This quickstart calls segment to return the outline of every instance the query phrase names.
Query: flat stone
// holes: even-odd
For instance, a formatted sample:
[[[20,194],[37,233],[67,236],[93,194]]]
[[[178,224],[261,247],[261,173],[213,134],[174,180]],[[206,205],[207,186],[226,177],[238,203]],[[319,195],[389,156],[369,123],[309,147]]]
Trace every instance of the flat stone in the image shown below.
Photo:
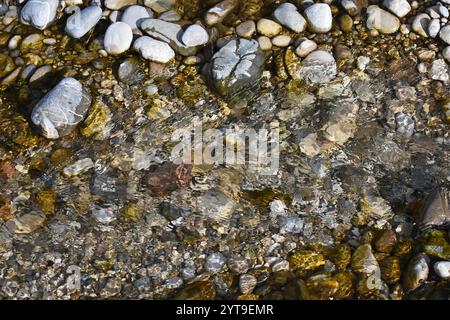
[[[54,20],[56,16],[57,11],[59,4],[59,0],[29,0],[24,6],[20,12],[21,18],[21,22],[27,25],[31,25],[36,28],[42,30],[47,28]]]
[[[386,11],[375,5],[370,5],[367,10],[368,17],[367,18],[367,29],[375,29],[382,33],[387,34],[395,33],[399,30],[400,26],[400,20],[395,16],[387,11]]]
[[[172,48],[176,52],[184,56],[196,55],[197,47],[189,47],[184,44],[181,40],[183,34],[183,30],[180,25],[173,23],[157,19],[145,19],[141,24],[141,29],[150,36],[158,40],[168,43]]]
[[[331,9],[329,5],[325,3],[316,3],[306,8],[304,12],[306,19],[308,23],[308,27],[311,32],[320,33],[326,33],[330,31],[332,27],[332,16]]]
[[[234,39],[229,42],[214,55],[211,62],[209,76],[211,83],[218,93],[224,96],[232,96],[254,85],[260,78],[265,60],[264,54],[262,52],[257,41],[244,39]]]
[[[100,7],[94,6],[89,6],[82,10],[75,13],[68,18],[66,23],[65,32],[70,36],[77,39],[82,37],[92,29],[100,20],[102,16],[102,11]]]
[[[278,7],[274,12],[274,16],[277,21],[284,26],[293,31],[297,33],[303,32],[307,28],[307,23],[304,17],[297,11],[297,7],[291,3],[287,2]]]
[[[131,27],[127,24],[123,22],[117,22],[110,25],[106,31],[104,38],[104,48],[109,54],[116,55],[120,54],[126,51],[130,48],[133,39],[133,35]]]
[[[152,38],[147,36],[143,36],[134,41],[133,49],[140,53],[143,58],[152,61],[160,63],[167,63],[175,57],[175,53],[171,47],[166,43]]]
[[[282,30],[282,26],[276,22],[272,20],[264,18],[261,18],[257,23],[257,29],[258,33],[259,33],[270,38],[275,36],[279,34]]]
[[[182,36],[182,41],[185,45],[189,47],[193,47],[200,46],[206,44],[209,40],[209,36],[206,30],[201,26],[197,24],[192,24],[194,25],[189,26],[184,32]]]
[[[68,177],[72,177],[80,175],[87,172],[88,171],[94,167],[94,163],[93,162],[90,158],[86,158],[77,161],[74,163],[64,168],[63,171],[64,176]]]
[[[122,15],[120,19],[123,23],[124,22],[130,26],[133,32],[133,34],[136,34],[141,35],[142,33],[140,29],[139,28],[140,24],[144,19],[151,18],[153,17],[153,13],[148,9],[142,6],[137,5],[133,5],[131,6],[126,8]]]
[[[70,134],[75,128],[84,118],[91,104],[91,96],[78,80],[69,77],[62,80],[39,101],[34,108],[31,115],[32,122],[41,129],[42,134],[49,139],[57,139],[63,136]]]
[[[212,26],[216,24],[221,23],[230,12],[237,6],[238,2],[237,0],[226,0],[217,4],[208,10],[205,16],[205,21],[208,26]]]

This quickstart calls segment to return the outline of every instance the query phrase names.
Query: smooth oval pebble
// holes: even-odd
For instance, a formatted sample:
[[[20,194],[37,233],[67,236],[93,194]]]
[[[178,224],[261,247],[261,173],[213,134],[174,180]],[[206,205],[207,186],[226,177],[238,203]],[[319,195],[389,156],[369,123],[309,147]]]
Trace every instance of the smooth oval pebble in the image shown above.
[[[130,48],[133,39],[133,35],[131,27],[127,24],[123,22],[117,22],[110,25],[106,31],[104,38],[104,47],[106,51],[110,54],[115,55],[120,54],[126,51]]]
[[[190,47],[194,47],[203,45],[207,43],[209,39],[209,36],[206,30],[201,26],[197,24],[192,24],[194,25],[189,26],[184,32],[182,36],[182,41],[186,46]]]
[[[326,33],[330,31],[332,27],[332,16],[331,9],[329,5],[324,3],[316,3],[306,8],[304,12],[308,23],[308,27],[312,32],[321,33]]]
[[[166,63],[175,57],[175,53],[171,47],[166,43],[152,38],[147,36],[142,36],[135,41],[133,45],[133,49],[140,53],[144,59],[145,59],[160,63]]]
[[[436,273],[440,278],[445,279],[450,279],[450,261],[439,261],[434,264],[434,269]]]
[[[100,7],[94,6],[90,6],[75,13],[68,18],[66,23],[65,32],[70,36],[77,39],[82,37],[92,29],[100,20],[102,16],[102,11]]]
[[[59,0],[29,0],[22,9],[20,13],[22,23],[29,25],[41,30],[46,29],[54,20],[56,16],[57,11],[59,4]]]
[[[148,18],[152,18],[153,16],[149,11],[148,9],[142,6],[136,5],[132,5],[134,6],[127,7],[120,18],[121,21],[126,23],[131,27],[134,34],[142,34],[142,33],[139,28],[140,24],[142,20]]]
[[[279,36],[275,36],[272,40],[273,45],[277,46],[278,47],[286,47],[290,44],[291,40],[291,37],[286,35],[277,35]]]

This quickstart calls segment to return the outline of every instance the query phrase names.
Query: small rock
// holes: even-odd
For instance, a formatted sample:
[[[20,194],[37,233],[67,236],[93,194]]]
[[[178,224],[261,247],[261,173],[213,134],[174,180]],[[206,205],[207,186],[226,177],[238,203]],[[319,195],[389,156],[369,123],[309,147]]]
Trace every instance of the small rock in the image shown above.
[[[104,48],[109,54],[116,55],[120,54],[126,51],[130,48],[133,39],[133,35],[131,27],[127,24],[123,22],[117,22],[110,25],[106,31],[104,38]]]
[[[296,49],[296,54],[302,58],[307,56],[312,52],[317,49],[317,45],[314,41],[307,39],[306,39],[302,41]]]
[[[183,31],[180,25],[172,23],[157,19],[145,19],[141,24],[141,29],[147,33],[150,36],[158,40],[165,42],[171,46],[174,51],[184,56],[196,55],[197,47],[188,47],[181,41],[181,37],[183,33]]]
[[[258,81],[261,76],[263,66],[266,58],[260,49],[258,43],[254,40],[240,39],[236,39],[230,41],[213,56],[210,66],[209,78],[211,83],[220,95],[225,96],[232,96],[243,90],[253,86]]]
[[[282,29],[281,25],[272,20],[264,18],[261,18],[257,23],[257,28],[256,26],[258,33],[259,33],[270,38],[275,36],[279,34],[282,30]]]
[[[272,40],[272,44],[278,47],[288,47],[291,42],[291,37],[286,35],[277,35],[279,36],[275,36]]]
[[[171,47],[166,43],[152,38],[147,36],[142,36],[135,41],[133,45],[133,49],[140,53],[143,58],[152,61],[160,63],[167,63],[175,57],[175,53]]]
[[[440,20],[438,19],[432,19],[428,26],[428,34],[431,38],[435,38],[439,33],[441,27],[440,24]]]
[[[427,279],[429,274],[429,265],[428,267],[429,258],[425,254],[421,253],[412,258],[409,263],[405,271],[403,278],[403,283],[404,287],[407,291],[411,291],[416,289],[422,285]]]
[[[226,259],[221,253],[217,252],[213,253],[207,257],[205,266],[206,270],[212,273],[219,273],[225,265]]]
[[[237,6],[238,2],[237,0],[224,0],[208,10],[205,16],[205,21],[208,26],[212,26],[219,23],[223,21],[228,14]]]
[[[265,36],[260,36],[258,39],[258,43],[261,50],[266,51],[271,50],[272,48],[272,44],[271,39]]]
[[[105,7],[111,10],[119,10],[126,6],[133,5],[137,3],[137,0],[105,0],[104,3]]]
[[[330,81],[336,77],[337,71],[336,62],[333,56],[329,53],[325,51],[319,50],[311,53],[302,61],[302,65],[300,69],[300,78],[301,78],[313,83],[325,83]]]
[[[343,32],[348,33],[352,31],[354,23],[352,17],[346,14],[343,14],[339,19],[339,23],[340,27]]]
[[[422,209],[420,227],[424,228],[433,227],[431,226],[441,227],[446,225],[450,223],[450,192],[444,188],[441,188],[431,193],[428,197]]]
[[[326,33],[330,31],[332,27],[332,14],[331,9],[329,5],[325,3],[316,3],[306,8],[304,12],[308,23],[308,27],[312,32],[321,33]]]
[[[450,63],[450,46],[448,46],[445,48],[444,49],[442,53],[443,56],[447,61],[448,62]]]
[[[117,219],[116,214],[115,206],[109,205],[102,205],[94,204],[91,209],[91,212],[93,216],[99,223],[104,224],[108,224],[116,220]]]
[[[367,10],[368,17],[367,18],[367,29],[375,29],[382,33],[389,34],[394,33],[398,31],[400,27],[400,21],[397,17],[375,5],[370,5]]]
[[[388,8],[387,9],[398,17],[401,18],[405,16],[411,11],[411,7],[407,0],[384,0],[383,3],[384,7]]]
[[[256,25],[254,21],[250,20],[243,22],[236,27],[236,32],[238,36],[246,38],[251,38],[256,31]]]
[[[430,77],[434,80],[443,81],[441,82],[448,83],[449,81],[449,72],[448,67],[444,60],[442,59],[438,59],[434,61],[433,62],[429,71],[429,73]]]
[[[242,294],[249,294],[253,291],[257,284],[257,278],[254,276],[250,274],[242,274],[239,278],[239,287]]]
[[[152,18],[153,16],[152,12],[146,8],[142,6],[137,5],[133,5],[131,6],[126,8],[121,17],[121,21],[127,24],[131,27],[133,34],[141,35],[142,33],[140,29],[139,28],[140,24],[143,20],[144,19],[148,18]]]
[[[41,227],[45,221],[45,215],[41,213],[32,212],[32,213],[22,215],[22,216],[18,217],[13,220],[15,224],[15,233],[20,234],[28,234],[33,232]]]
[[[296,6],[288,2],[286,2],[278,7],[274,12],[274,16],[277,21],[284,26],[293,31],[297,33],[303,32],[307,28],[307,23],[303,16],[298,12]]]
[[[215,222],[224,223],[228,221],[233,213],[236,205],[234,201],[222,192],[212,190],[207,192],[198,199],[198,206],[200,213]]]
[[[31,83],[38,80],[41,80],[48,74],[52,71],[52,67],[50,65],[46,65],[41,67],[40,67],[37,69],[36,70],[30,78],[29,81]]]
[[[165,12],[158,16],[158,20],[159,19],[169,22],[176,22],[181,20],[181,17],[179,13],[175,10],[170,10],[166,12]]]
[[[184,187],[188,184],[191,179],[191,175],[192,165],[182,164],[178,165],[170,162],[165,162],[154,171],[150,173],[147,177],[147,183],[151,191],[158,196],[162,196],[171,193],[171,192]]]
[[[209,40],[209,36],[206,30],[201,26],[197,24],[193,24],[186,29],[182,36],[182,41],[185,45],[189,47],[193,47],[200,46],[206,44]]]
[[[441,29],[439,33],[439,37],[448,45],[450,45],[450,25],[447,25]]]
[[[89,158],[85,158],[85,159],[78,160],[78,161],[64,168],[63,172],[64,176],[68,177],[72,177],[77,176],[84,173],[88,171],[94,167],[94,165],[93,161]]]
[[[102,11],[100,7],[94,6],[89,6],[82,10],[75,13],[68,18],[66,23],[65,32],[70,36],[77,39],[83,37],[87,33],[99,22],[102,16]]]
[[[434,264],[434,269],[436,273],[440,278],[445,279],[450,279],[450,261],[439,261]]]
[[[142,67],[141,67],[139,59],[136,57],[129,57],[120,63],[117,71],[117,75],[119,80],[127,84],[135,84],[143,80],[146,76]]]
[[[21,11],[21,22],[27,25],[31,25],[36,28],[42,30],[46,29],[54,20],[56,16],[57,11],[59,4],[59,0],[28,0],[24,6]]]
[[[423,13],[418,15],[414,18],[414,19],[412,23],[412,30],[418,34],[424,37],[428,37],[428,27],[431,21],[431,19],[428,14]]]
[[[91,98],[89,94],[79,81],[73,78],[66,78],[62,80],[37,103],[32,112],[31,117],[32,122],[41,129],[42,134],[49,139],[56,139],[69,134],[73,131],[77,124],[83,120],[91,104]]]
[[[397,127],[396,131],[400,133],[406,135],[404,136],[410,137],[414,134],[415,128],[415,123],[412,117],[408,114],[400,112],[395,115],[396,123]]]

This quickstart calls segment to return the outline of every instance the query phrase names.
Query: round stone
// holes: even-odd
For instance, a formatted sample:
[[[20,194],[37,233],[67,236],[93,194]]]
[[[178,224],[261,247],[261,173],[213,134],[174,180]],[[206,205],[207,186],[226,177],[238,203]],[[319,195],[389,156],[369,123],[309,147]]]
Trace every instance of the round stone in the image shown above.
[[[82,37],[92,29],[98,23],[102,16],[102,11],[100,7],[94,6],[90,6],[75,13],[68,18],[66,23],[65,32],[70,36],[77,39]]]
[[[307,23],[303,16],[297,11],[297,7],[291,3],[287,2],[279,6],[274,12],[274,16],[277,21],[284,26],[293,31],[297,33],[303,32],[306,29]]]
[[[368,17],[367,18],[367,29],[375,29],[382,33],[387,34],[395,33],[399,30],[400,26],[400,20],[395,16],[387,11],[384,10],[375,5],[370,5],[367,10]]]
[[[447,25],[441,29],[439,33],[439,37],[448,45],[450,45],[450,25]]]
[[[407,0],[384,0],[383,4],[387,9],[398,17],[401,18],[405,16],[411,11],[411,7]]]
[[[436,273],[440,278],[445,279],[450,279],[450,261],[439,261],[434,264],[434,269]]]
[[[282,26],[274,21],[269,19],[263,18],[257,22],[257,29],[258,33],[271,38],[279,34],[282,30]]]
[[[256,25],[254,21],[250,20],[243,22],[236,27],[236,33],[241,37],[248,38],[252,37],[256,30]]]
[[[59,4],[59,0],[29,0],[24,6],[20,12],[21,16],[21,20],[23,24],[31,25],[36,28],[42,30],[47,28],[54,20],[56,16],[57,11]]]
[[[313,51],[317,49],[317,45],[314,41],[307,39],[306,39],[302,41],[296,49],[296,54],[301,57],[305,57],[307,56]]]
[[[126,51],[130,48],[133,39],[133,35],[131,27],[127,24],[123,22],[117,22],[110,25],[106,31],[104,38],[104,48],[109,54],[116,55],[120,54]]]
[[[152,38],[147,36],[142,36],[135,41],[133,45],[133,49],[140,53],[144,59],[160,63],[166,63],[175,57],[175,53],[171,47],[166,43]]]
[[[272,48],[272,44],[271,39],[265,36],[260,36],[258,39],[259,47],[260,45],[261,50],[266,51],[271,50]]]
[[[152,18],[152,13],[146,8],[142,6],[136,5],[132,5],[134,6],[127,7],[123,13],[120,20],[130,26],[134,34],[142,34],[142,33],[139,28],[140,24],[140,22],[144,19],[148,18]]]
[[[331,9],[329,5],[325,3],[316,3],[306,8],[304,12],[308,23],[308,27],[311,32],[320,33],[326,33],[330,31],[332,27],[332,14]]]
[[[443,50],[442,54],[443,56],[447,61],[448,62],[450,63],[450,46],[448,46]]]
[[[272,40],[273,45],[274,45],[278,47],[285,47],[289,46],[289,45],[291,41],[291,37],[286,35],[277,35],[279,36],[275,36]]]
[[[189,47],[193,47],[200,46],[206,44],[209,40],[209,36],[207,32],[202,26],[197,24],[192,24],[194,25],[189,26],[184,32],[181,39],[184,44]]]

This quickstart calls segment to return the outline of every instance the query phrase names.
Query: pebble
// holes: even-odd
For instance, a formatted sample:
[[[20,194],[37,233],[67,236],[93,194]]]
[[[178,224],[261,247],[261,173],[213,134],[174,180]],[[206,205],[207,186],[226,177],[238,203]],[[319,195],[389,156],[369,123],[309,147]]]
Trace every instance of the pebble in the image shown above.
[[[46,29],[54,20],[56,16],[57,11],[59,4],[59,0],[29,0],[24,6],[21,11],[21,22],[27,25],[31,25],[36,28],[42,30]]]
[[[37,69],[36,70],[30,78],[29,81],[31,83],[35,81],[43,79],[45,76],[46,75],[52,71],[52,67],[49,65],[44,65],[46,66],[42,66]]]
[[[308,23],[308,27],[311,32],[320,33],[326,33],[330,31],[332,27],[332,14],[331,9],[329,5],[325,3],[316,3],[306,8],[304,12],[306,19]]]
[[[166,12],[165,12],[158,16],[158,20],[159,19],[169,22],[176,22],[182,19],[179,13],[175,10],[171,10]]]
[[[91,213],[93,216],[99,223],[104,224],[108,224],[116,220],[117,219],[116,214],[115,206],[111,205],[103,205],[101,206],[97,204],[94,204],[91,209]],[[84,159],[87,160],[91,160],[89,159]]]
[[[257,27],[258,34],[259,33],[270,38],[271,38],[279,34],[282,30],[282,26],[276,22],[272,20],[264,18],[261,19],[257,21]]]
[[[171,47],[166,43],[152,38],[147,36],[143,36],[134,41],[133,49],[140,53],[143,58],[152,61],[160,63],[167,63],[175,57],[175,53]]]
[[[405,271],[403,278],[403,283],[404,287],[407,291],[411,291],[416,289],[422,285],[428,278],[429,272],[429,265],[428,267],[429,258],[425,254],[421,253],[413,257],[410,261]]]
[[[238,36],[246,38],[251,38],[256,31],[256,25],[254,21],[253,20],[249,20],[241,23],[236,27],[236,32]]]
[[[94,168],[94,163],[90,158],[86,158],[77,161],[74,163],[64,168],[63,171],[64,176],[68,177],[72,177],[80,175],[87,172],[88,171],[93,168]]]
[[[217,4],[208,10],[205,16],[205,22],[208,26],[212,26],[222,22],[229,13],[238,5],[238,1],[236,0],[226,0]]]
[[[382,33],[387,34],[395,33],[399,30],[400,26],[400,20],[395,16],[387,11],[386,11],[375,5],[368,6],[367,13],[368,15],[366,24],[368,29],[375,29]]]
[[[260,78],[265,60],[264,55],[259,47],[258,42],[254,40],[240,39],[234,39],[229,42],[222,48],[214,54],[210,67],[210,72],[209,77],[215,89],[223,96],[231,96],[250,86],[254,85],[256,81]]]
[[[450,46],[447,46],[447,47],[443,49],[442,54],[443,56],[447,61],[448,62],[450,63]]]
[[[440,30],[441,26],[440,25],[440,20],[438,19],[432,19],[428,26],[428,34],[431,38],[435,38],[438,34]]]
[[[359,70],[364,71],[370,62],[370,58],[366,56],[359,56],[357,59],[357,65]]]
[[[46,219],[45,215],[41,213],[33,212],[32,212],[20,216],[15,218],[14,218],[13,222],[15,223],[15,228],[14,232],[18,234],[28,234],[33,232],[41,227],[44,223]]]
[[[411,10],[412,9],[410,5],[407,0],[384,0],[383,3],[384,7],[388,8],[387,9],[398,17],[401,18],[407,15]]]
[[[133,39],[133,35],[131,27],[127,24],[123,22],[117,22],[110,25],[106,31],[104,38],[104,47],[107,52],[112,55],[117,55],[127,51],[130,47]]]
[[[261,36],[259,37],[258,38],[258,42],[261,49],[261,50],[266,51],[271,50],[272,48],[272,44],[271,39],[265,36]]]
[[[406,135],[404,136],[410,137],[414,134],[415,128],[415,124],[414,120],[409,114],[400,112],[395,115],[396,124],[397,128],[396,131],[401,134]]]
[[[158,93],[158,89],[157,85],[153,84],[150,84],[145,87],[145,92],[147,96],[153,96],[157,94]]]
[[[412,30],[418,34],[424,37],[428,37],[428,32],[427,34],[429,24],[431,21],[431,19],[428,14],[422,13],[415,17],[412,23]]]
[[[277,35],[279,36],[275,36],[272,40],[272,44],[278,47],[288,47],[291,42],[291,37],[286,35]]]
[[[119,10],[126,6],[128,6],[133,5],[137,3],[137,0],[105,0],[104,2],[104,6],[109,9],[112,10]]]
[[[139,27],[142,20],[147,18],[151,18],[153,17],[153,13],[148,9],[142,6],[137,5],[133,5],[131,6],[126,8],[120,18],[121,21],[127,24],[131,27],[133,34],[141,35],[142,33]]]
[[[429,72],[430,77],[434,80],[443,81],[441,82],[448,83],[449,81],[449,71],[447,65],[443,59],[438,59],[433,61],[430,69]]]
[[[274,12],[274,16],[277,21],[284,26],[293,31],[297,33],[303,32],[307,28],[307,23],[304,17],[297,11],[297,7],[291,3],[287,2],[278,7]]]
[[[359,10],[358,6],[357,6],[353,0],[341,0],[341,4],[344,9],[346,10],[349,15],[354,16],[358,14]]]
[[[192,24],[194,25],[189,26],[184,32],[182,36],[182,41],[185,45],[189,47],[193,47],[200,46],[206,44],[209,40],[209,36],[207,32],[202,26],[197,24]]]
[[[317,49],[317,45],[314,41],[307,39],[306,39],[302,41],[296,49],[296,54],[301,57],[305,57],[315,50]]]
[[[239,278],[239,287],[242,294],[249,294],[253,291],[257,284],[257,278],[254,276],[250,274],[242,274]]]
[[[302,61],[302,65],[300,69],[300,77],[313,83],[325,83],[330,81],[335,78],[337,73],[337,69],[336,62],[332,54],[325,51],[319,50],[311,53]]]
[[[41,129],[42,134],[49,139],[57,139],[63,136],[70,134],[75,128],[84,118],[91,104],[91,96],[82,85],[80,82],[73,78],[68,77],[63,79],[36,104],[31,115],[31,119],[34,124]]]
[[[447,25],[440,30],[439,35],[440,39],[444,41],[447,45],[450,45],[450,25]]]
[[[102,11],[100,7],[94,6],[89,6],[82,10],[75,13],[68,18],[66,23],[65,32],[70,36],[77,39],[82,37],[92,29],[100,20],[102,16]]]
[[[144,20],[141,24],[141,29],[150,36],[158,40],[168,43],[172,48],[176,52],[184,56],[188,56],[195,55],[197,51],[197,47],[190,47],[185,45],[178,36],[183,33],[181,26],[177,24],[157,19],[150,18]]]
[[[219,273],[223,268],[225,264],[226,260],[226,259],[221,253],[217,252],[209,255],[206,260],[206,264],[205,266],[206,270],[212,273]]]
[[[438,227],[442,227],[450,223],[450,191],[444,188],[439,189],[435,190],[427,197],[424,205],[421,211],[421,217],[420,226],[421,228]]]
[[[15,35],[9,40],[8,44],[8,48],[9,50],[13,50],[17,49],[22,38],[20,35]]]
[[[445,279],[450,279],[450,261],[439,261],[434,264],[434,268],[435,272],[440,278]]]

